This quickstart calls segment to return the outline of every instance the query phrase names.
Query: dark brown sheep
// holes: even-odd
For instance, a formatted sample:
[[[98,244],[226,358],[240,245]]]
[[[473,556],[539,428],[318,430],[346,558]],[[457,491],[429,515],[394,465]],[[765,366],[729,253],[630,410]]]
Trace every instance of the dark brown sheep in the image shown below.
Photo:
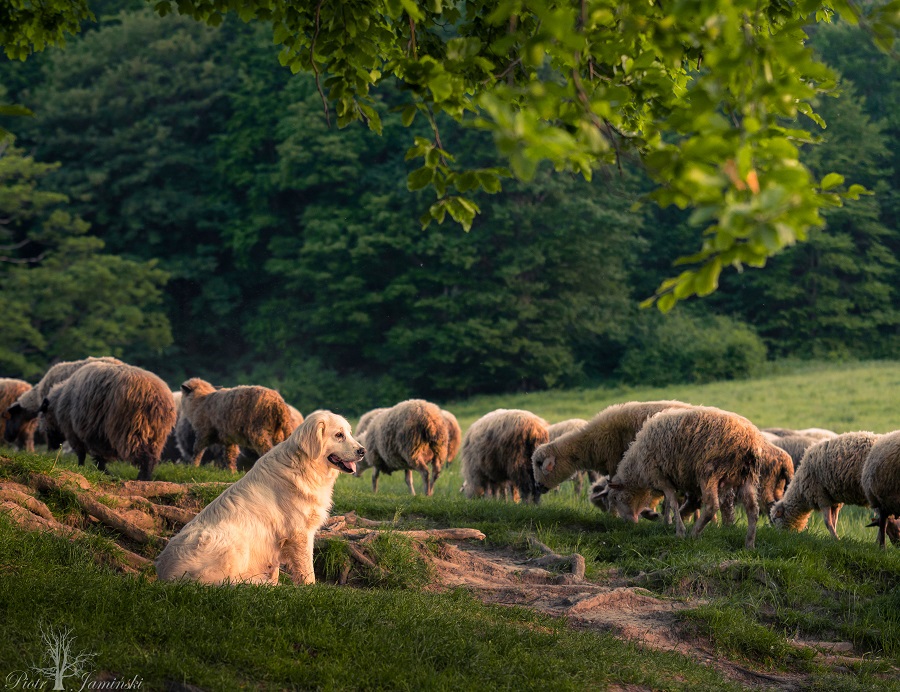
[[[377,492],[378,479],[381,472],[389,474],[397,470],[404,471],[410,492],[414,495],[415,491],[412,479],[412,471],[419,471],[423,478],[426,496],[432,495],[435,483],[447,458],[448,450],[448,428],[440,408],[434,404],[420,399],[413,399],[399,403],[374,417],[363,434],[367,451],[363,465],[374,467],[372,483],[373,491]],[[431,475],[429,479],[429,464],[431,468]]]
[[[12,415],[8,409],[26,392],[32,389],[32,385],[22,380],[9,378],[0,378],[0,412],[2,412],[5,442],[14,443],[18,449],[24,449],[30,452],[34,452],[34,439],[38,424],[38,419],[22,420],[20,424],[16,425],[10,422]]]
[[[154,374],[134,366],[95,362],[82,366],[70,377],[52,388],[41,407],[48,429],[58,431],[72,447],[81,465],[88,453],[95,458],[101,470],[105,470],[107,462],[113,459],[126,460],[139,467],[138,480],[149,480],[176,418],[175,405],[170,391],[164,382]]]
[[[460,453],[465,494],[469,498],[487,496],[497,496],[511,486],[520,497],[538,503],[540,496],[533,474],[531,460],[535,449],[549,440],[548,423],[530,411],[499,409],[487,414],[473,423],[464,436]]]
[[[4,435],[16,440],[20,429],[38,416],[44,400],[48,395],[53,386],[64,381],[84,365],[96,362],[114,364],[123,364],[120,360],[110,357],[90,358],[74,361],[61,362],[50,367],[40,381],[33,387],[23,392],[17,400],[5,408],[6,428]],[[48,447],[54,449],[60,446],[64,441],[50,432],[47,436]]]
[[[287,438],[294,430],[293,417],[285,401],[277,391],[262,386],[241,386],[217,389],[209,383],[199,378],[192,378],[182,384],[182,407],[184,416],[196,435],[193,446],[191,462],[198,467],[205,451],[210,445],[221,444],[225,447],[224,464],[233,471],[237,471],[237,461],[241,446],[260,456]]]

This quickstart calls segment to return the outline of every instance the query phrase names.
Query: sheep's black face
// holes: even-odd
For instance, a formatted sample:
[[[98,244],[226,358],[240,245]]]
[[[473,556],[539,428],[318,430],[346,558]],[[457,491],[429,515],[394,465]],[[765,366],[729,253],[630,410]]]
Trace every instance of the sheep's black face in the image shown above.
[[[29,414],[20,404],[16,403],[11,406],[3,413],[4,425],[4,439],[8,442],[14,442],[19,434],[21,427],[27,422],[35,418],[37,414]]]

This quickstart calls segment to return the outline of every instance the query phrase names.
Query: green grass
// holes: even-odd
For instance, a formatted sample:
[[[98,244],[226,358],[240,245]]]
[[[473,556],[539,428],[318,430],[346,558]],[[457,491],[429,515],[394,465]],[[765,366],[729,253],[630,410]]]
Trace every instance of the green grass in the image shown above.
[[[76,626],[79,642],[98,654],[98,664],[120,675],[142,675],[152,689],[173,678],[211,689],[259,688],[388,689],[490,689],[503,688],[602,689],[609,685],[637,685],[657,689],[726,689],[719,676],[681,656],[646,652],[603,634],[569,630],[561,621],[517,609],[484,606],[463,592],[436,594],[421,591],[429,576],[417,552],[393,533],[376,542],[386,573],[369,575],[365,589],[333,586],[219,589],[167,584],[118,576],[96,566],[89,553],[98,546],[22,534],[2,522],[0,532],[0,650],[0,673],[30,665],[40,651],[36,622]],[[755,551],[743,549],[744,527],[709,526],[698,540],[676,538],[673,527],[647,522],[632,526],[598,511],[567,484],[536,507],[462,497],[458,461],[439,478],[434,497],[410,496],[401,475],[382,476],[378,495],[371,492],[371,477],[341,476],[334,490],[334,514],[354,510],[364,517],[393,521],[401,528],[452,526],[481,528],[491,545],[526,548],[526,538],[533,534],[562,554],[576,550],[586,557],[588,577],[602,581],[612,574],[663,597],[697,600],[698,606],[681,614],[682,632],[707,639],[718,654],[757,669],[801,673],[810,690],[900,689],[900,549],[878,550],[865,508],[844,508],[838,528],[843,540],[834,542],[816,513],[803,534],[780,532],[761,521]],[[894,398],[900,382],[900,362],[780,365],[758,380],[658,389],[598,389],[480,398],[447,406],[465,427],[493,408],[527,408],[552,421],[573,417],[589,418],[608,404],[634,399],[673,398],[735,410],[762,426],[809,427],[885,432],[897,428],[900,417]],[[822,666],[794,640],[851,641],[863,660],[833,670]],[[158,467],[156,478],[177,481],[233,480],[227,471],[167,464]],[[13,454],[12,473],[75,467],[73,459]],[[320,553],[319,569],[338,575],[346,557],[338,544]],[[128,464],[112,464],[110,470],[121,477],[135,477]],[[67,512],[66,497],[54,498],[54,511]],[[86,473],[95,483],[105,477],[89,465]]]

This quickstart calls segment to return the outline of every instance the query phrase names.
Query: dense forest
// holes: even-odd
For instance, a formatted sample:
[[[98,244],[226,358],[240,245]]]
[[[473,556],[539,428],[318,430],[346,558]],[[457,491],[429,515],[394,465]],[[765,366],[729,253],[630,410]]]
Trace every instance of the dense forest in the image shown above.
[[[504,179],[501,192],[477,198],[482,210],[468,233],[448,221],[423,227],[420,220],[434,194],[408,189],[410,135],[389,95],[378,102],[385,130],[380,138],[359,124],[329,128],[313,78],[280,67],[268,28],[229,20],[216,30],[173,15],[162,19],[141,5],[110,1],[94,5],[99,19],[66,45],[19,62],[0,62],[0,102],[24,104],[36,115],[0,122],[17,136],[0,154],[0,375],[34,379],[53,361],[109,353],[156,371],[174,386],[194,374],[224,385],[252,382],[276,387],[302,411],[326,406],[353,413],[415,395],[446,400],[470,395],[576,385],[608,378],[655,384],[745,376],[772,357],[895,357],[900,351],[900,226],[898,61],[879,52],[860,27],[821,24],[812,38],[815,49],[842,77],[842,95],[818,105],[827,125],[819,145],[807,147],[806,162],[819,176],[836,169],[876,193],[831,211],[827,226],[773,259],[764,270],[729,271],[714,296],[686,302],[667,315],[637,307],[672,270],[672,258],[693,252],[696,235],[689,213],[642,202],[648,184],[636,162],[597,172],[592,182],[547,168],[528,184]],[[440,121],[441,136],[478,165],[496,165],[487,135]]]

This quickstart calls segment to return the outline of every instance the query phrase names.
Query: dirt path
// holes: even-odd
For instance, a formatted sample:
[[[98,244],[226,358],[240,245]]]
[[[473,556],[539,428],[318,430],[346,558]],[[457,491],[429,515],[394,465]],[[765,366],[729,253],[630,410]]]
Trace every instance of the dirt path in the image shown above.
[[[643,588],[624,585],[624,581],[613,575],[607,584],[596,584],[572,574],[562,574],[533,566],[534,560],[509,550],[495,550],[468,542],[458,545],[445,544],[438,554],[431,557],[436,573],[433,589],[464,587],[486,603],[525,607],[566,619],[572,627],[608,632],[644,647],[683,654],[717,670],[726,678],[749,688],[763,689],[800,690],[808,686],[803,675],[755,671],[717,655],[709,643],[689,637],[678,624],[677,612],[699,606],[700,602],[658,598]],[[832,643],[828,662],[841,665],[856,659],[848,643]]]

